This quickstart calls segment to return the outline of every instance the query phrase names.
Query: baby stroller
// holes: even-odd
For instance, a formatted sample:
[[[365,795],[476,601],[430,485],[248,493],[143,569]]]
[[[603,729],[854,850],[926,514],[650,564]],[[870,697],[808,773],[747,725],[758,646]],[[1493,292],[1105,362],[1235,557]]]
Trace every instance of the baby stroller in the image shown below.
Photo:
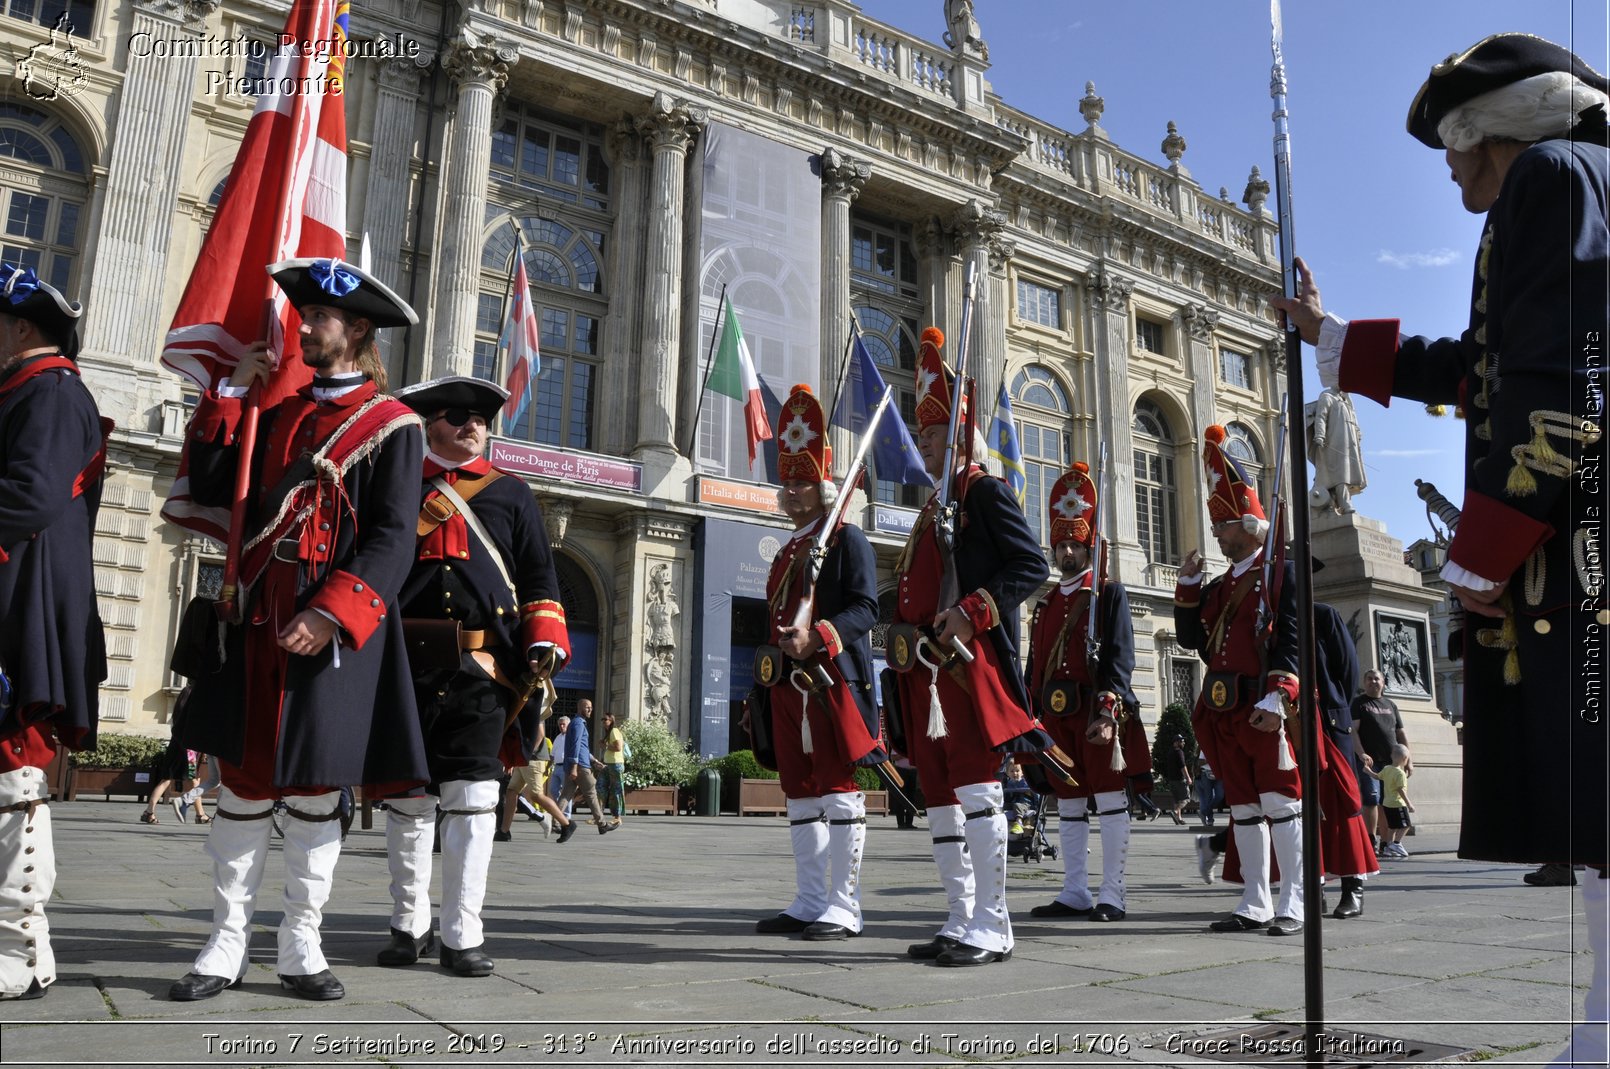
[[[1026,862],[1039,862],[1042,858],[1057,859],[1059,849],[1055,842],[1047,837],[1046,830],[1050,793],[1033,794],[1029,801],[1008,805],[1009,830],[1007,849],[1008,857],[1020,857]]]

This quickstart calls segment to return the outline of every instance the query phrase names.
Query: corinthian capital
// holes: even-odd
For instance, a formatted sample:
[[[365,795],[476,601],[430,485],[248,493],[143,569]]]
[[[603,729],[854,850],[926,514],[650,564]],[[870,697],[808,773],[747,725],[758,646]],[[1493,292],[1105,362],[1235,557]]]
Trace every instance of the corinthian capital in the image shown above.
[[[667,93],[660,91],[655,94],[647,114],[637,117],[636,122],[639,132],[650,139],[655,148],[669,147],[683,152],[708,121],[708,110],[684,100],[675,100]]]
[[[135,0],[135,7],[140,11],[160,18],[171,19],[185,26],[200,25],[219,7],[219,0]]]
[[[1182,311],[1182,320],[1192,338],[1200,340],[1206,340],[1211,338],[1219,319],[1219,313],[1202,305],[1190,304]]]
[[[950,228],[963,249],[987,247],[1000,240],[1006,225],[1006,218],[1004,213],[973,198],[962,206],[951,218]]]
[[[820,174],[825,194],[830,197],[840,197],[853,201],[870,176],[870,165],[830,147],[825,149],[818,158]]]
[[[460,86],[477,83],[489,85],[494,93],[501,91],[506,82],[509,70],[519,59],[518,50],[513,44],[492,34],[466,28],[447,45],[442,66]]]
[[[417,93],[421,79],[430,69],[436,58],[434,53],[420,52],[414,55],[397,55],[377,59],[377,79],[381,88],[411,95]]]
[[[1123,310],[1128,304],[1134,288],[1133,282],[1106,270],[1099,270],[1090,277],[1089,292],[1097,309],[1117,311]]]

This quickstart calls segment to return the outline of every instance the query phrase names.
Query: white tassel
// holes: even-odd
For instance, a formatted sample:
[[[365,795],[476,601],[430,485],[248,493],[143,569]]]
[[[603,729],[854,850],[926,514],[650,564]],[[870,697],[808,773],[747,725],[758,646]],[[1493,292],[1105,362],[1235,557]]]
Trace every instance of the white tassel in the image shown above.
[[[917,660],[930,669],[931,677],[929,688],[930,703],[927,735],[928,739],[938,739],[946,737],[948,733],[938,693],[937,680],[940,669],[938,663],[927,658],[924,654],[925,641],[918,639],[916,650]]]
[[[1290,771],[1296,767],[1285,729],[1285,723],[1282,719],[1277,734],[1277,744],[1279,748],[1279,758],[1277,764],[1277,768],[1282,771]]]
[[[1118,728],[1115,724],[1114,737],[1112,743],[1112,756],[1109,769],[1114,772],[1122,772],[1126,769],[1127,765],[1120,739]]]

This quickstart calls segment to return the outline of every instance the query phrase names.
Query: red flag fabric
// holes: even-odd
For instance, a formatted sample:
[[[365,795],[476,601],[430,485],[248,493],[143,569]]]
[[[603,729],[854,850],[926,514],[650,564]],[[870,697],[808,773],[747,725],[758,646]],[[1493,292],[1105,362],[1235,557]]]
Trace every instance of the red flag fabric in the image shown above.
[[[509,396],[503,407],[504,431],[510,433],[529,404],[533,377],[540,373],[539,330],[536,316],[530,302],[530,290],[523,253],[521,249],[513,284],[506,328],[509,371],[506,386]]]
[[[164,345],[160,363],[207,391],[230,374],[242,355],[264,336],[265,304],[273,302],[267,339],[279,358],[278,368],[260,395],[262,407],[268,409],[309,382],[312,372],[301,363],[297,313],[265,273],[268,264],[297,256],[340,257],[346,253],[346,131],[343,88],[348,0],[294,0],[277,52],[268,65],[260,96]],[[176,480],[161,513],[170,522],[221,541],[228,540],[229,509],[200,507],[188,498],[188,438]]]

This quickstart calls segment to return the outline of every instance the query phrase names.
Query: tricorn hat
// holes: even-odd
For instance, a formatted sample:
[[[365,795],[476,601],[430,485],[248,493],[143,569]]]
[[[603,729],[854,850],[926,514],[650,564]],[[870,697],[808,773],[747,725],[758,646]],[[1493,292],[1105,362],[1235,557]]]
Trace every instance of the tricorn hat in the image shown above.
[[[1567,49],[1546,39],[1529,34],[1509,32],[1490,35],[1463,52],[1452,54],[1433,68],[1411,104],[1406,124],[1408,133],[1430,148],[1446,148],[1438,127],[1452,110],[1484,94],[1541,74],[1566,73],[1601,93],[1610,92],[1610,82]]]
[[[467,376],[446,376],[405,387],[396,391],[394,396],[422,415],[429,415],[445,409],[461,408],[483,416],[488,423],[492,423],[509,396],[508,391],[494,383],[486,380]]]
[[[80,304],[69,300],[56,289],[38,278],[33,268],[0,262],[0,312],[36,323],[59,345],[64,355],[70,358],[76,357],[79,347],[77,326],[83,310]]]
[[[781,407],[775,431],[778,445],[778,479],[780,483],[795,481],[819,483],[831,479],[832,451],[827,439],[826,419],[820,402],[807,384],[796,384]]]
[[[418,324],[417,314],[402,298],[366,271],[338,258],[296,258],[269,265],[267,270],[297,309],[315,305],[331,307],[368,320],[377,328]]]
[[[1238,461],[1224,450],[1223,444],[1227,436],[1225,428],[1216,424],[1208,427],[1204,433],[1203,463],[1208,484],[1208,506],[1210,522],[1214,524],[1233,520],[1262,522],[1267,520],[1255,487]]]
[[[1062,542],[1072,540],[1089,547],[1093,538],[1092,520],[1098,497],[1098,490],[1090,476],[1088,464],[1077,460],[1054,484],[1048,500],[1050,519],[1050,540],[1053,548]]]

